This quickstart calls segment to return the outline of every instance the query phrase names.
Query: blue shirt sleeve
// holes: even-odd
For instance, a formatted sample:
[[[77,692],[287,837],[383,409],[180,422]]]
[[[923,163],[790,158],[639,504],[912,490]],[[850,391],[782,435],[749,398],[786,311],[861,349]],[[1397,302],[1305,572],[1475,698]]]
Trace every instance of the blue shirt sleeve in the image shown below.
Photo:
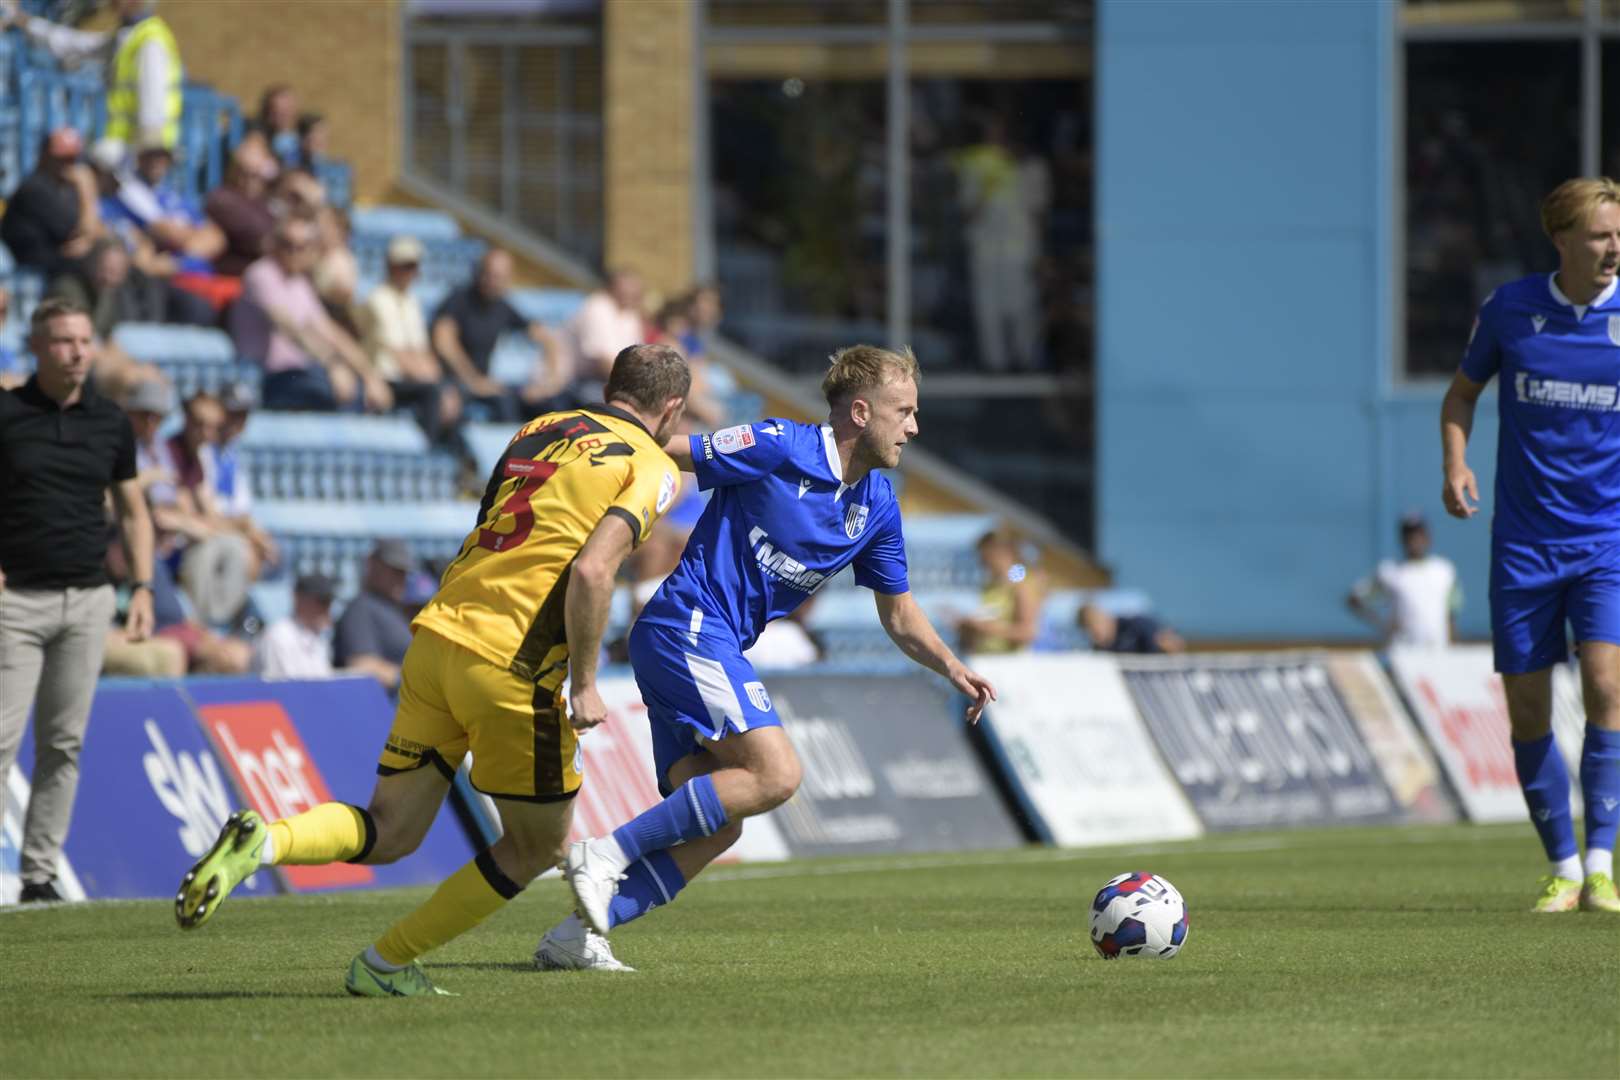
[[[1492,293],[1485,301],[1476,317],[1460,368],[1463,375],[1476,382],[1484,383],[1490,380],[1500,369],[1500,352],[1494,324],[1497,309],[1496,294]]]
[[[700,490],[748,482],[770,474],[790,455],[793,440],[798,434],[794,425],[781,420],[767,419],[751,425],[740,425],[689,437],[693,468]]]
[[[853,562],[855,584],[886,594],[898,595],[909,591],[908,571],[901,519],[898,503],[891,503],[890,511],[877,534],[857,555]]]

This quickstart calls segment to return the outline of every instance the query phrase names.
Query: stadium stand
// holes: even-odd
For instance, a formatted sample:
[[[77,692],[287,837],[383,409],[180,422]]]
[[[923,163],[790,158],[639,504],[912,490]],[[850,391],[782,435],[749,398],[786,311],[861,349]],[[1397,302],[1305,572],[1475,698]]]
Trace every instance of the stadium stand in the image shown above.
[[[239,442],[255,501],[253,515],[282,546],[283,566],[253,588],[254,607],[266,622],[290,610],[292,582],[300,574],[321,573],[336,580],[341,604],[357,592],[366,554],[379,536],[400,537],[433,570],[452,557],[475,519],[477,503],[464,491],[460,464],[451,450],[432,446],[407,415],[255,413]],[[34,166],[42,136],[59,125],[75,125],[91,143],[106,121],[99,71],[66,71],[15,34],[0,34],[0,194],[8,194]],[[455,217],[439,210],[387,205],[353,208],[350,243],[358,266],[357,300],[384,278],[387,245],[395,236],[413,236],[424,248],[421,272],[414,288],[429,318],[447,293],[468,280],[488,244],[464,234]],[[973,544],[994,522],[983,514],[942,514],[907,520],[911,580],[921,605],[942,626],[977,607],[981,571]],[[129,322],[116,328],[112,342],[135,359],[157,367],[183,398],[199,391],[218,392],[233,384],[258,385],[261,369],[237,356],[228,335],[217,329]],[[221,181],[230,152],[246,131],[240,103],[206,85],[189,82],[184,89],[180,161],[168,182],[198,200]],[[808,621],[827,647],[827,659],[863,662],[892,658],[892,646],[878,624],[872,602],[846,572],[825,586]],[[1128,589],[1090,593],[1068,589],[1045,598],[1037,650],[1084,648],[1074,613],[1088,597],[1121,614],[1147,610],[1147,598]],[[39,275],[18,268],[0,244],[0,285],[13,295],[9,318],[0,328],[0,342],[20,351],[28,319],[45,290]],[[509,300],[524,317],[551,326],[567,325],[585,299],[578,289],[516,288]],[[462,441],[480,486],[512,435],[511,424],[474,421],[463,426]],[[800,325],[778,319],[772,327],[739,326],[745,339],[768,333],[798,336],[815,362],[859,327]],[[520,334],[502,341],[492,361],[492,375],[511,385],[522,385],[534,365],[535,345]],[[314,168],[332,204],[346,209],[353,198],[353,172],[346,161],[322,160]],[[755,394],[731,387],[723,397],[730,423],[759,417],[765,402]],[[631,618],[628,600],[621,589],[609,634],[622,633]]]

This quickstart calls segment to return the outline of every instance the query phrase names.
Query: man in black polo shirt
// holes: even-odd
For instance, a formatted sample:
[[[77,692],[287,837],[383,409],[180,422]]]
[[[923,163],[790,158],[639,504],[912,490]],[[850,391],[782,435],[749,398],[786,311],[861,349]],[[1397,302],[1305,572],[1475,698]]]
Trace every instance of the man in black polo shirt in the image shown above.
[[[60,899],[53,883],[79,780],[77,762],[116,600],[103,568],[106,546],[105,495],[111,489],[134,580],[125,631],[128,640],[143,640],[152,629],[152,528],[136,476],[134,435],[125,413],[87,384],[95,352],[89,315],[68,301],[43,301],[33,314],[29,341],[39,372],[16,390],[0,391],[0,780],[9,775],[32,707],[35,713],[36,753],[20,858],[23,902]]]
[[[574,380],[573,354],[561,337],[538,322],[527,321],[506,299],[512,280],[512,256],[499,249],[489,249],[481,259],[475,280],[449,294],[433,316],[430,333],[432,346],[448,368],[466,398],[483,404],[496,419],[514,422],[567,403],[558,400]],[[542,352],[526,385],[515,392],[490,377],[491,359],[502,334],[524,331]]]

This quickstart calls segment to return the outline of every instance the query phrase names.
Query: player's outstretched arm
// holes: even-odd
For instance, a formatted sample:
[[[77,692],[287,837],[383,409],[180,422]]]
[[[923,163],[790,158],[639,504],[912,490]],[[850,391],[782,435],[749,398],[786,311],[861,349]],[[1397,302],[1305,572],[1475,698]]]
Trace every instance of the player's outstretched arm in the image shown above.
[[[890,637],[907,656],[944,677],[959,691],[970,699],[965,715],[969,722],[976,723],[985,706],[996,698],[995,690],[989,681],[966,667],[938,635],[910,592],[894,594],[873,592],[881,623]]]
[[[584,731],[605,721],[607,712],[596,686],[597,662],[608,618],[618,569],[633,547],[637,527],[615,508],[605,515],[587,539],[571,566],[564,606],[565,627],[569,649],[569,688],[570,720],[575,730]]]

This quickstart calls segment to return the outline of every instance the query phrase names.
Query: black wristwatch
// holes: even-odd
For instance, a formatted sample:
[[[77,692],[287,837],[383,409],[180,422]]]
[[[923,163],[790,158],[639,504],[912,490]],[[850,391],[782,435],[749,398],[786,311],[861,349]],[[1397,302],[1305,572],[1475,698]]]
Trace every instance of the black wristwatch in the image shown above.
[[[145,590],[150,592],[152,587],[150,581],[135,581],[130,583],[130,588],[132,593],[141,590]]]

